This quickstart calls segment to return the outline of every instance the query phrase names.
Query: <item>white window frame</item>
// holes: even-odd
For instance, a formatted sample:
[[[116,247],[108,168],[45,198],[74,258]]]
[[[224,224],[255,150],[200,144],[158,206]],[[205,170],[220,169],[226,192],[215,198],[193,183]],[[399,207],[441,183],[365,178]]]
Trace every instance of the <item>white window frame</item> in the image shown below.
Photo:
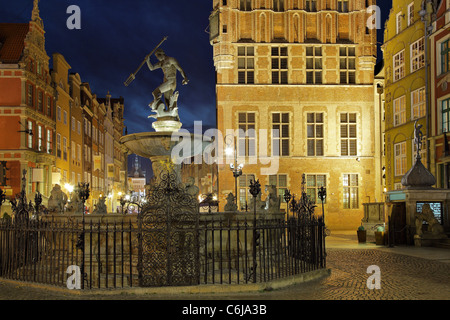
[[[410,67],[412,72],[419,70],[425,66],[425,60],[424,41],[424,37],[422,37],[410,45],[410,61],[411,65]]]
[[[322,173],[318,173],[316,174],[306,174],[306,192],[309,197],[310,200],[314,203],[321,203],[321,201],[318,196],[318,191],[322,185],[325,189],[327,186],[327,174]],[[318,180],[319,176],[321,180],[322,178],[324,183],[319,183]],[[326,203],[326,199],[325,198],[324,203]]]
[[[411,119],[413,120],[425,117],[426,113],[426,96],[425,87],[421,87],[421,88],[415,90],[411,92]]]
[[[406,123],[406,96],[404,95],[400,97],[393,100],[393,124],[394,126],[398,126],[403,124]]]
[[[281,157],[286,156],[290,156],[291,133],[290,132],[290,119],[291,117],[289,112],[275,112],[271,114],[272,130],[272,156],[276,156]],[[280,117],[278,122],[273,122],[275,121],[274,117],[276,114]],[[285,122],[284,116],[288,115],[287,116],[287,122]],[[283,148],[284,144],[287,143],[287,148]]]
[[[414,23],[414,12],[415,8],[414,5],[414,1],[409,4],[407,9],[408,13],[408,17],[407,24],[408,27]]]
[[[359,175],[357,174],[344,174],[343,177],[343,209],[358,209],[359,207]],[[352,180],[356,182],[354,185],[352,182]],[[345,201],[347,196],[347,201]]]
[[[396,53],[393,57],[393,74],[394,82],[398,81],[405,77],[405,51],[404,49]]]
[[[394,170],[395,176],[402,176],[406,173],[407,169],[407,150],[406,141],[402,141],[404,142],[395,143],[393,148],[394,152]]]
[[[399,34],[402,30],[402,23],[401,19],[403,16],[402,12],[401,10],[398,14],[397,12],[396,19],[396,34]]]

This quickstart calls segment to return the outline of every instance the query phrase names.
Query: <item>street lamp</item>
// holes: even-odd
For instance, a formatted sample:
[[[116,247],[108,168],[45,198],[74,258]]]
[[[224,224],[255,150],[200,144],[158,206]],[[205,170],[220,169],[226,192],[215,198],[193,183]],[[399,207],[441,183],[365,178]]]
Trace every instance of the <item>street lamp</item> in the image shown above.
[[[292,196],[289,189],[285,189],[284,198],[285,201],[287,205],[287,219],[289,216],[289,203],[292,197]]]
[[[234,179],[235,179],[235,200],[236,208],[238,204],[237,200],[238,196],[237,187],[237,182],[238,178],[242,175],[242,170],[244,166],[243,164],[238,164],[237,157],[237,150],[236,137],[233,136],[233,138],[231,142],[230,139],[227,139],[228,135],[224,138],[225,142],[226,146],[227,146],[225,152],[227,156],[234,154],[234,163],[230,163],[230,170],[232,171]],[[234,151],[231,145],[233,143],[234,147]]]
[[[325,188],[322,186],[321,186],[318,191],[318,196],[322,203],[322,217],[324,222],[325,222],[324,215],[324,202],[326,198],[326,188]]]
[[[249,191],[252,196],[253,196],[254,206],[253,228],[253,283],[256,283],[256,269],[257,265],[256,258],[256,254],[257,238],[260,238],[257,234],[256,225],[256,198],[261,191],[261,187],[259,181],[259,180],[254,181],[250,181]]]

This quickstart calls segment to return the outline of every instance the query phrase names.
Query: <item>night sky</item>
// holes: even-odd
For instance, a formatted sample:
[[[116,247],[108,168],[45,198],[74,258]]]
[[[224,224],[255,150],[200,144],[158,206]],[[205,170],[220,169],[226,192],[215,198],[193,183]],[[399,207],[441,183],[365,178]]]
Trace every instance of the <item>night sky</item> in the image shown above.
[[[212,10],[212,0],[130,0],[41,0],[39,3],[40,15],[43,20],[46,33],[46,50],[50,58],[55,51],[63,54],[72,68],[70,72],[79,73],[83,82],[88,82],[93,92],[99,97],[105,97],[108,91],[114,98],[122,96],[125,100],[125,123],[129,133],[153,131],[151,124],[153,120],[147,118],[151,113],[148,105],[153,99],[151,93],[163,80],[162,70],[149,71],[145,64],[132,84],[126,88],[123,83],[131,73],[135,71],[146,55],[167,35],[169,39],[161,46],[167,55],[177,59],[191,81],[185,86],[181,85],[182,76],[178,73],[179,115],[185,129],[193,128],[194,121],[201,121],[204,129],[216,126],[215,98],[215,73],[208,31],[209,16]],[[31,19],[33,0],[3,0],[0,9],[0,23],[25,23]],[[70,5],[78,5],[81,11],[81,30],[68,30],[66,23],[71,14],[65,13]],[[382,28],[392,5],[392,0],[377,1],[382,11]],[[381,45],[383,32],[379,30],[378,43]],[[156,58],[152,55],[152,63],[157,62]]]

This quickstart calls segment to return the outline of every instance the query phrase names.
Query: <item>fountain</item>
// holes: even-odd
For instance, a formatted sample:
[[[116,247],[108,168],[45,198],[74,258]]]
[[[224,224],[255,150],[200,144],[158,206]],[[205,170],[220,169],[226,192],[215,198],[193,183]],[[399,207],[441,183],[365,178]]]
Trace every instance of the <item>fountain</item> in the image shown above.
[[[148,105],[155,114],[150,115],[149,118],[157,119],[151,124],[155,132],[146,132],[131,134],[122,137],[120,141],[129,151],[140,156],[151,160],[153,172],[157,181],[163,171],[173,170],[179,180],[181,176],[181,164],[184,159],[193,157],[202,153],[204,148],[211,142],[200,134],[193,134],[181,129],[182,125],[178,113],[178,91],[175,91],[177,85],[176,80],[177,70],[183,76],[183,80],[182,84],[185,85],[189,82],[184,71],[180,66],[175,58],[167,56],[159,47],[167,38],[166,36],[160,43],[144,60],[136,72],[130,76],[125,85],[128,85],[134,78],[135,74],[139,71],[141,66],[145,63],[151,71],[158,69],[162,69],[164,76],[164,80],[162,84],[152,92],[154,100]],[[153,65],[149,59],[153,53],[159,61]]]

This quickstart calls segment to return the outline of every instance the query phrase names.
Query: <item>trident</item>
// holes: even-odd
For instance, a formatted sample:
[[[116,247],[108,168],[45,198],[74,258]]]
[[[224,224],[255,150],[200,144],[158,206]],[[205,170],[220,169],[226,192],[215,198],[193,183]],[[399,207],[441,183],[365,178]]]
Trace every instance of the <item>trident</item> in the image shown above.
[[[128,86],[134,80],[136,75],[140,70],[149,57],[157,50],[168,37],[166,35],[160,42],[145,58],[134,73],[131,74],[124,83],[125,86]]]

